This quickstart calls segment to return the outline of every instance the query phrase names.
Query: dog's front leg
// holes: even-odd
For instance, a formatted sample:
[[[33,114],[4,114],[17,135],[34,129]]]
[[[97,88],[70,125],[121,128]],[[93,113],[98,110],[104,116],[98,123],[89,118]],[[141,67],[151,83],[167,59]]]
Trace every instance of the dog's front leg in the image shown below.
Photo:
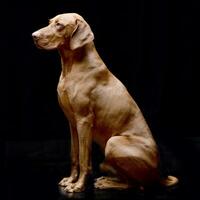
[[[78,118],[77,121],[77,128],[79,144],[79,176],[78,181],[73,184],[75,185],[70,185],[65,188],[66,191],[71,192],[80,192],[84,190],[85,189],[85,185],[88,177],[91,172],[91,156],[92,136],[92,118],[91,116],[87,116],[87,117]]]
[[[72,184],[77,181],[79,173],[79,148],[78,135],[77,130],[74,124],[70,123],[71,142],[71,173],[69,177],[66,177],[62,179],[59,183],[59,185],[67,187],[65,186]]]

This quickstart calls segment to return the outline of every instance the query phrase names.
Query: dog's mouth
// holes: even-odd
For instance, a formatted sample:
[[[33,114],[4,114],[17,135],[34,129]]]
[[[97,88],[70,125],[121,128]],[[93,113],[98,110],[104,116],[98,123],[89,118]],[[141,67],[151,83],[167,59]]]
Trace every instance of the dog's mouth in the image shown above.
[[[38,48],[42,48],[48,45],[49,42],[46,40],[37,39],[33,39],[34,43]]]
[[[50,50],[56,49],[58,46],[56,43],[52,42],[52,40],[46,39],[36,39],[38,40],[32,39],[34,40],[34,44],[35,44],[37,48],[41,49]]]
[[[34,39],[34,42],[37,48],[47,50],[52,50],[56,48],[57,47],[52,47],[49,42],[43,41],[35,41]]]
[[[39,39],[38,40],[34,40],[34,42],[37,48],[41,49],[50,50],[58,49],[62,44],[62,42],[54,42],[53,40],[41,39],[43,40]]]

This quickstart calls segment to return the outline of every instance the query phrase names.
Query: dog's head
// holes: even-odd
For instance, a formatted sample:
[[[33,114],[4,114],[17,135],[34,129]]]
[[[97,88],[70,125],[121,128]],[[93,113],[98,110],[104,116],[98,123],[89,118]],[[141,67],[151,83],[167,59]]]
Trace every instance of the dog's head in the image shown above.
[[[84,19],[79,15],[75,13],[68,13],[64,14],[60,14],[49,20],[49,25],[36,31],[32,34],[34,41],[37,46],[37,47],[48,50],[51,50],[59,48],[65,45],[65,48],[70,48],[68,49],[74,50],[83,46],[93,41],[94,37],[90,27]]]

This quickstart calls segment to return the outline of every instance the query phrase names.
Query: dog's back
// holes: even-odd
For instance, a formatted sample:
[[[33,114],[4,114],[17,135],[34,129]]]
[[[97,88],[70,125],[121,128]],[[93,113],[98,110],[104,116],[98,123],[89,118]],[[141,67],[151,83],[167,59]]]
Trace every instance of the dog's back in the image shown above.
[[[101,136],[104,143],[108,139],[113,136],[124,134],[132,136],[137,135],[135,136],[142,137],[152,137],[150,130],[139,108],[134,100],[128,92],[126,88],[108,69],[104,67],[104,71],[99,72],[102,73],[104,77],[102,81],[97,81],[96,87],[93,90],[90,97],[91,99],[92,110],[94,114],[94,129],[95,133],[94,136],[97,142],[101,142]],[[103,143],[102,146],[106,146]]]

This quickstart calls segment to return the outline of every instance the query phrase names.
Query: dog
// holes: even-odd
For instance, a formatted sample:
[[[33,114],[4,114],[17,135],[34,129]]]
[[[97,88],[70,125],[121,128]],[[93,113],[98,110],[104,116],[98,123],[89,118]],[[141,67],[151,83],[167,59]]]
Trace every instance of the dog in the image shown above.
[[[89,176],[92,172],[92,164],[91,160],[92,142],[94,141],[99,145],[105,156],[104,162],[100,165],[100,169],[109,175],[101,177],[96,179],[94,184],[95,188],[104,189],[114,188],[115,189],[125,189],[134,186],[144,187],[158,182],[168,186],[174,185],[178,182],[177,178],[173,176],[161,177],[159,171],[159,154],[157,145],[139,107],[130,95],[125,87],[108,69],[99,55],[94,44],[94,35],[88,23],[78,13],[65,13],[60,14],[49,20],[49,25],[34,32],[32,36],[37,47],[46,50],[58,50],[61,57],[62,70],[57,88],[58,98],[58,102],[69,122],[71,137],[71,172],[70,176],[62,179],[59,184],[63,187],[66,192],[80,192],[85,190],[87,181]]]

